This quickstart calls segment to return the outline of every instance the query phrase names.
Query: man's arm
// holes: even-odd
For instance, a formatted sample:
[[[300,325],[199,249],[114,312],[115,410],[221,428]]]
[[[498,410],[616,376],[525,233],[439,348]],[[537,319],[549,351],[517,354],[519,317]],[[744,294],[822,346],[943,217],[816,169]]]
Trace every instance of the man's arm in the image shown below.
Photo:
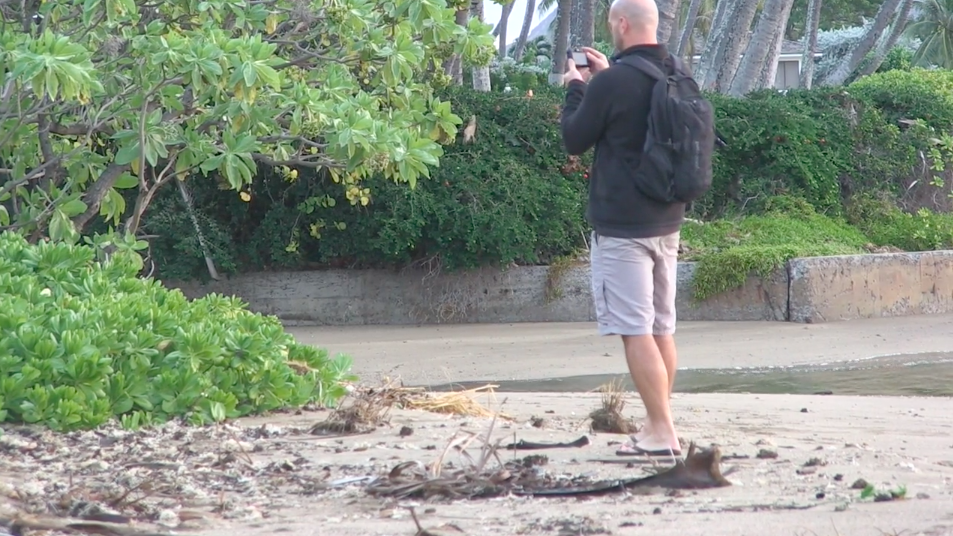
[[[567,88],[567,93],[561,119],[561,128],[564,145],[568,153],[574,155],[582,154],[595,145],[596,141],[602,136],[607,124],[612,103],[610,91],[611,85],[605,72],[593,77],[588,85],[578,80],[571,81]]]

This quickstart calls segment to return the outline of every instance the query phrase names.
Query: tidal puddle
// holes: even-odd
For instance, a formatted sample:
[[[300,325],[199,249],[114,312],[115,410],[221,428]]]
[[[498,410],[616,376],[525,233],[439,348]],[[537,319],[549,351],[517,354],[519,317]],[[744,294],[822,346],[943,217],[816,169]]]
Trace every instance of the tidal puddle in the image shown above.
[[[953,396],[953,353],[889,356],[823,365],[762,368],[727,369],[687,369],[678,371],[674,391],[678,393],[727,393],[794,394],[875,395],[892,396]],[[628,374],[601,374],[537,380],[492,382],[498,385],[497,392],[582,392],[595,390],[608,382],[621,380],[624,389],[632,391],[634,387]],[[488,382],[470,382],[436,386],[431,389],[443,391],[482,386]]]

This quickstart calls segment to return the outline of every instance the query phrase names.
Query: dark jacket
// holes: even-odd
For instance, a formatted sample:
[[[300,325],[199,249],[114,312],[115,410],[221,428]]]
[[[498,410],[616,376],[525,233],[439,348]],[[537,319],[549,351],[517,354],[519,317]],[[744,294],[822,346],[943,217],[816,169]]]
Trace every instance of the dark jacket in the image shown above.
[[[684,219],[685,207],[684,203],[664,204],[643,196],[634,185],[634,172],[640,161],[645,141],[651,94],[655,81],[646,74],[628,65],[616,63],[617,59],[630,54],[639,54],[662,66],[662,61],[668,55],[664,45],[638,45],[625,50],[610,60],[610,67],[594,76],[588,84],[578,81],[569,84],[561,119],[561,127],[565,148],[570,154],[579,155],[595,145],[594,159],[589,179],[589,198],[587,218],[597,234],[616,238],[646,238],[667,235],[679,230]]]

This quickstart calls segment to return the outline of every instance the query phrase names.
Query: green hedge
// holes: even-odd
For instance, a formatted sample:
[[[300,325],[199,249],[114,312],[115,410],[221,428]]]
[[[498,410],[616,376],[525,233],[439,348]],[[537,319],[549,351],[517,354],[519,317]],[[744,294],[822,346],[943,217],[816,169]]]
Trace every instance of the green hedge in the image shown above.
[[[413,264],[449,270],[491,265],[546,263],[584,247],[586,186],[583,174],[589,157],[577,162],[564,154],[557,121],[564,91],[540,85],[529,98],[524,91],[481,93],[459,88],[447,95],[464,121],[477,117],[476,139],[470,144],[460,138],[448,148],[431,180],[421,181],[415,190],[381,181],[374,183],[371,205],[353,207],[326,176],[303,174],[291,181],[278,173],[264,173],[255,180],[250,203],[202,178],[189,181],[201,227],[220,272],[317,267],[399,267]],[[692,216],[706,221],[764,215],[779,196],[805,200],[819,218],[852,225],[870,242],[904,248],[949,247],[950,181],[943,166],[950,161],[953,139],[939,135],[953,125],[953,72],[916,70],[880,72],[844,88],[759,92],[741,100],[713,94],[719,132],[729,144],[716,154],[714,187],[693,209]],[[207,270],[189,217],[174,188],[163,191],[146,217],[144,231],[155,236],[151,251],[163,277],[174,279],[207,278]],[[816,254],[831,250],[823,241],[806,237],[783,253]],[[698,246],[707,251],[724,249],[715,242]]]

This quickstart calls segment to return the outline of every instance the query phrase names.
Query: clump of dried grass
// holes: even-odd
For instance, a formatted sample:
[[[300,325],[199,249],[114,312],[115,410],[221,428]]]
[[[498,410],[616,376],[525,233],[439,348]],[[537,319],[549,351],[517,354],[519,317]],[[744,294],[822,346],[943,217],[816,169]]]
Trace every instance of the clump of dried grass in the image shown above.
[[[589,416],[591,423],[590,427],[593,432],[628,434],[637,432],[638,428],[635,423],[623,416],[623,410],[625,406],[625,394],[622,387],[622,382],[618,380],[613,381],[600,387],[599,390],[602,394],[601,407],[591,412]]]
[[[391,409],[395,407],[437,413],[482,418],[500,418],[512,421],[511,417],[489,410],[475,399],[476,395],[486,393],[493,399],[495,384],[466,390],[443,393],[426,392],[423,388],[410,388],[399,385],[398,381],[385,378],[381,387],[356,389],[325,420],[312,427],[311,433],[317,435],[330,434],[353,434],[368,433],[380,426],[388,423]]]
[[[481,387],[444,393],[423,393],[418,396],[408,397],[404,403],[405,408],[439,413],[481,418],[493,418],[497,417],[510,420],[510,417],[490,410],[478,402],[475,398],[479,393],[485,393],[491,398],[495,398],[493,390],[498,386],[489,384]]]

